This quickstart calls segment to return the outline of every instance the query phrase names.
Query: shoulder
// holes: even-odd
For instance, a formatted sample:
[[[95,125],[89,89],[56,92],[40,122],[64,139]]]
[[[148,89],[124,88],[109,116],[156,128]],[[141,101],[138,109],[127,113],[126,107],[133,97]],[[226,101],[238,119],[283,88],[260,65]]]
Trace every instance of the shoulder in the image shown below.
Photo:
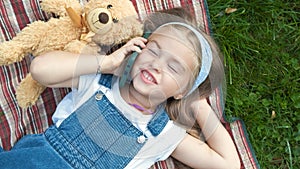
[[[78,86],[78,91],[85,90],[83,89],[88,88],[94,85],[97,85],[99,80],[101,76],[102,75],[90,74],[88,75],[84,75],[79,77]]]

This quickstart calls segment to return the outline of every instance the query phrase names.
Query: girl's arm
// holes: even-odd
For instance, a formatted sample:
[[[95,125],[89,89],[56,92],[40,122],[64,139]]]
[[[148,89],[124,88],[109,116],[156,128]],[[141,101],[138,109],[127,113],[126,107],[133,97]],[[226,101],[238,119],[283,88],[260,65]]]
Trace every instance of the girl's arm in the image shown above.
[[[191,167],[195,168],[212,169],[235,169],[240,168],[240,161],[234,144],[228,132],[223,126],[207,102],[205,98],[201,100],[198,100],[192,103],[192,109],[196,115],[196,119],[206,139],[206,143],[189,135],[187,135],[184,139],[178,146],[175,150],[172,155],[175,158]]]
[[[122,47],[114,52],[110,55],[91,55],[79,54],[71,53],[63,51],[55,51],[43,54],[35,58],[32,62],[30,67],[30,71],[34,79],[40,83],[48,87],[73,87],[77,88],[78,84],[78,80],[81,75],[92,74],[96,74],[99,67],[100,67],[101,73],[114,74],[118,74],[121,68],[120,66],[123,61],[128,54],[134,51],[141,52],[141,50],[138,46],[144,48],[147,40],[141,37],[136,37],[138,38],[134,38],[128,42]]]

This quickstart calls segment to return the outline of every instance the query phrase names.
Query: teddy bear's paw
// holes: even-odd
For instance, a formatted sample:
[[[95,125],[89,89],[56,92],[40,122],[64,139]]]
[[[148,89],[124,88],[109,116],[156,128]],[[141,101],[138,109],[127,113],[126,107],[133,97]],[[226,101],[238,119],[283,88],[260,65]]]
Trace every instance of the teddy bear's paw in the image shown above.
[[[101,47],[96,44],[92,43],[86,43],[78,40],[74,40],[70,42],[70,43],[65,46],[64,50],[70,52],[74,53],[91,54],[98,54],[101,49],[99,48]]]
[[[87,43],[82,42],[78,40],[73,40],[64,47],[64,51],[66,51],[74,53],[81,53],[82,51],[82,50],[86,44]]]
[[[36,103],[36,102],[41,94],[45,89],[46,87],[42,85],[36,81],[32,79],[31,75],[29,73],[26,78],[22,80],[16,91],[16,98],[18,103],[21,108],[26,108]]]
[[[99,53],[101,50],[100,46],[96,44],[92,43],[90,43],[86,45],[82,48],[81,53],[86,54],[95,55],[99,54]]]
[[[25,55],[23,52],[22,48],[16,44],[17,45],[14,45],[9,42],[5,42],[0,45],[0,66],[5,65],[6,65],[21,61],[24,57]]]

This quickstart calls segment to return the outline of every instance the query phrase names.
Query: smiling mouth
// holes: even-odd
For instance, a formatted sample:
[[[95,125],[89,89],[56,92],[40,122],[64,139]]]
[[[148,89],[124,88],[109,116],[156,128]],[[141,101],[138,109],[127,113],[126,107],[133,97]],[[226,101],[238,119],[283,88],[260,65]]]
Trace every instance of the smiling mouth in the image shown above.
[[[145,70],[142,70],[141,72],[141,76],[144,81],[149,84],[157,84],[157,81],[156,80],[151,73]]]

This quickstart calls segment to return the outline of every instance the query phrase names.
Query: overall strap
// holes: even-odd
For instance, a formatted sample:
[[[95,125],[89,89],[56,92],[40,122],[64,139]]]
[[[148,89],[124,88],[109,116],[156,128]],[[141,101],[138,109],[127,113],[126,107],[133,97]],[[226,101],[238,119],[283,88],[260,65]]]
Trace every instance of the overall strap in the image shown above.
[[[111,89],[111,86],[113,75],[109,74],[101,74],[101,76],[99,82],[98,81],[99,84],[104,86],[110,89]]]
[[[162,105],[158,107],[154,116],[151,120],[147,125],[148,130],[150,131],[153,136],[155,136],[159,135],[166,125],[170,119],[168,115],[165,110],[164,106]]]

